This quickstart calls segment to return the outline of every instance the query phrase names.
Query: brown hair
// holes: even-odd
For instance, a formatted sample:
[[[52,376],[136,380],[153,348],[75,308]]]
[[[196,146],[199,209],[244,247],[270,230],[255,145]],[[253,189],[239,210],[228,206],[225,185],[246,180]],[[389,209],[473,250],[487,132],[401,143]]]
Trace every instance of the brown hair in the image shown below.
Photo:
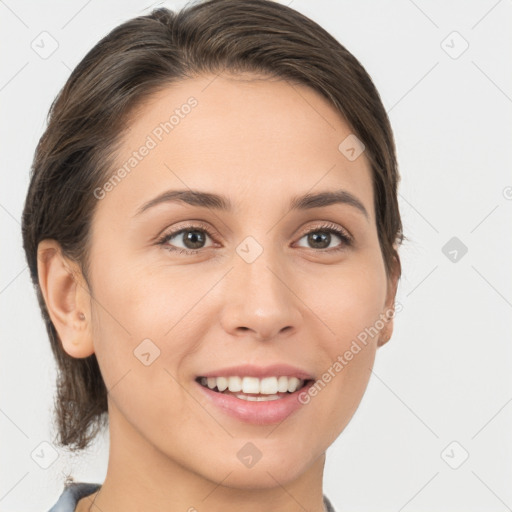
[[[401,274],[400,261],[394,243],[401,244],[404,239],[397,198],[398,174],[394,140],[390,124],[379,95],[370,77],[355,57],[319,25],[293,9],[270,0],[210,0],[188,5],[177,13],[158,7],[148,15],[136,17],[115,28],[90,50],[74,70],[50,107],[47,127],[36,148],[22,222],[23,243],[31,274],[58,368],[55,414],[60,444],[78,450],[86,448],[108,419],[107,393],[95,355],[84,358],[73,358],[65,352],[50,318],[38,283],[37,246],[42,239],[55,239],[61,246],[64,254],[79,264],[87,282],[89,231],[96,200],[93,192],[112,171],[113,157],[128,123],[130,113],[152,94],[180,80],[208,73],[235,73],[250,72],[309,86],[329,100],[365,146],[365,153],[371,164],[378,235],[387,274]]]

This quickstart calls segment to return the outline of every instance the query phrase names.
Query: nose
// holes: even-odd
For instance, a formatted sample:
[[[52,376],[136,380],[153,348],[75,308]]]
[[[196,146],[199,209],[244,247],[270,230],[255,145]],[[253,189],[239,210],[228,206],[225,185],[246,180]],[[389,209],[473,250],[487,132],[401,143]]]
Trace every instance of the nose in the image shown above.
[[[293,292],[293,277],[285,265],[280,265],[270,251],[265,250],[254,262],[248,263],[242,259],[235,259],[235,265],[224,281],[224,303],[221,314],[221,324],[226,332],[236,337],[248,337],[259,340],[271,340],[292,335],[299,329],[303,318],[301,311],[302,302]]]

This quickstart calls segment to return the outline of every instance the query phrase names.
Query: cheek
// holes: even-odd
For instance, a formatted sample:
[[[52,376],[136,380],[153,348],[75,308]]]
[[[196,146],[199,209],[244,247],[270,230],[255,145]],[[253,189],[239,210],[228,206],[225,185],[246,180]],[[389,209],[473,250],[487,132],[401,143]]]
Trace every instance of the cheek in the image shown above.
[[[183,420],[191,413],[186,408],[182,390],[176,381],[180,379],[179,371],[180,365],[191,349],[190,339],[201,339],[193,331],[194,327],[186,322],[186,312],[192,305],[178,293],[183,284],[154,274],[143,268],[128,270],[105,260],[101,268],[97,268],[91,277],[94,284],[94,341],[96,354],[107,390],[113,389],[108,397],[133,424],[138,424],[149,431],[159,425],[158,420],[165,417],[167,428],[175,417]],[[169,411],[173,411],[172,419],[168,417]]]
[[[160,338],[171,329],[175,321],[175,317],[179,315],[182,303],[186,303],[187,287],[177,279],[167,279],[164,274],[141,263],[131,264],[130,259],[122,256],[118,258],[112,253],[94,268],[93,277],[95,296],[100,304],[98,309],[102,319],[109,324],[113,322],[124,328],[124,332],[128,331],[133,338]]]
[[[328,432],[327,439],[331,442],[335,439],[348,423],[359,405],[369,381],[375,357],[380,315],[385,304],[386,290],[386,282],[384,269],[374,262],[373,266],[366,263],[360,266],[348,265],[335,271],[331,268],[324,279],[315,281],[324,285],[311,287],[308,296],[308,305],[321,322],[315,322],[324,333],[318,338],[322,351],[325,356],[322,373],[316,386],[318,390],[316,396],[311,397],[311,405],[318,408],[318,434]]]
[[[128,260],[124,264],[116,263],[113,253],[109,258],[104,259],[101,266],[96,267],[92,274],[95,302],[95,346],[98,358],[109,358],[104,362],[107,369],[112,366],[117,368],[116,373],[123,372],[123,368],[132,366],[134,361],[141,363],[136,357],[143,348],[159,356],[154,364],[163,365],[170,370],[179,366],[180,361],[200,343],[202,323],[191,320],[195,305],[211,286],[208,280],[199,279],[186,270],[171,273],[157,266],[151,268],[147,265],[130,265]]]
[[[316,275],[315,286],[309,286],[309,291],[304,290],[302,295],[308,298],[307,303],[311,310],[322,322],[325,328],[322,338],[332,359],[349,348],[354,339],[366,340],[369,344],[376,340],[377,327],[381,327],[380,316],[384,309],[386,296],[386,282],[384,268],[380,266],[377,261],[371,264],[356,261],[357,265],[353,264],[342,266],[337,269],[330,268],[321,279]]]

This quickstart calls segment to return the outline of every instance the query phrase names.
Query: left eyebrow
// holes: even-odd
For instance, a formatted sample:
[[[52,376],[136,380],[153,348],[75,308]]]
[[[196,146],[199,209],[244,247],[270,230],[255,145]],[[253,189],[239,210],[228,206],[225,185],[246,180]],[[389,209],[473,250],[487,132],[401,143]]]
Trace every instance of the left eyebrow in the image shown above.
[[[329,206],[335,204],[346,204],[355,208],[369,221],[369,215],[363,203],[355,196],[351,193],[342,189],[334,191],[327,191],[314,194],[307,194],[293,198],[290,203],[290,209],[293,210],[298,209],[302,210]]]
[[[167,202],[182,202],[193,206],[197,206],[215,210],[232,211],[233,206],[230,200],[224,196],[208,192],[189,190],[169,190],[142,205],[137,211],[136,216],[159,204]],[[355,208],[369,221],[369,215],[366,209],[360,200],[350,192],[342,189],[334,191],[327,191],[314,194],[307,193],[303,195],[292,198],[289,205],[289,210],[303,210],[324,207],[336,204],[346,204]]]

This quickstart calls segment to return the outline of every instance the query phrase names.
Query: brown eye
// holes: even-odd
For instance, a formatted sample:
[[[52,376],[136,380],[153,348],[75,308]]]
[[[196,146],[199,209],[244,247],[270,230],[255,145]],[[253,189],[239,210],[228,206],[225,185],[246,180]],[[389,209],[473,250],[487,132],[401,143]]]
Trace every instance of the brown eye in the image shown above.
[[[314,248],[321,249],[325,249],[329,247],[331,240],[331,233],[327,232],[316,231],[308,234],[307,239],[308,243]]]
[[[317,227],[303,235],[301,240],[305,238],[307,243],[306,247],[313,249],[332,251],[339,250],[351,245],[352,241],[351,237],[343,230],[333,225]],[[336,238],[342,242],[332,246],[330,245],[336,242]]]
[[[182,240],[187,249],[197,249],[202,248],[205,242],[206,238],[204,232],[196,230],[183,230],[177,234],[183,234]]]
[[[193,254],[198,252],[202,249],[210,247],[205,245],[208,238],[212,238],[207,230],[198,226],[190,226],[166,234],[160,239],[158,243],[164,246],[167,250],[174,251],[181,253]]]

